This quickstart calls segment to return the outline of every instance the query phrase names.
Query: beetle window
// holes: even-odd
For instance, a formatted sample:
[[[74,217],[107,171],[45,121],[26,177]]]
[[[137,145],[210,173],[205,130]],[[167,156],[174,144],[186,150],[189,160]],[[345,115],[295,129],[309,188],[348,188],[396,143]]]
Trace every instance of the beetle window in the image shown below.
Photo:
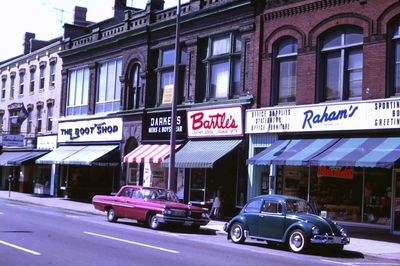
[[[259,213],[260,211],[261,206],[262,202],[262,200],[260,199],[256,200],[255,200],[251,202],[246,206],[245,211],[246,212],[255,212]]]
[[[282,208],[280,204],[275,202],[271,202],[265,201],[263,205],[262,211],[268,213],[282,213]]]

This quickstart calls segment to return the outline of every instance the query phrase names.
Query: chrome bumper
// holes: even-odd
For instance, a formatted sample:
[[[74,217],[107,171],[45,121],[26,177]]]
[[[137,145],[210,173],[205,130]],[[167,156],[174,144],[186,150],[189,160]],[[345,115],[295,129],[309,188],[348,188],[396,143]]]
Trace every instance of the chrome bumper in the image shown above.
[[[194,224],[199,225],[206,225],[208,224],[210,220],[206,218],[202,219],[198,219],[187,217],[183,217],[167,216],[162,214],[158,214],[156,215],[158,222],[163,223],[177,223],[186,225],[190,225]]]
[[[322,244],[338,244],[345,245],[350,243],[350,238],[345,236],[338,236],[320,235],[314,235],[310,240],[311,243]]]

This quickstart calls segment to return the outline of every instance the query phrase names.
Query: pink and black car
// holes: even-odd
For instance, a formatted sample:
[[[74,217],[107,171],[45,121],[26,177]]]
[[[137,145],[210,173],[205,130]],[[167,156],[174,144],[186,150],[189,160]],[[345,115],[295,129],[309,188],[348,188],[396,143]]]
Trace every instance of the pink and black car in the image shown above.
[[[191,227],[197,229],[202,225],[206,225],[210,221],[207,209],[185,204],[179,202],[176,194],[172,191],[160,188],[133,186],[123,186],[115,196],[95,195],[92,200],[95,209],[107,212],[107,220],[110,222],[116,222],[118,218],[128,218],[137,220],[140,223],[144,223],[153,229],[158,229],[161,224],[179,224]]]

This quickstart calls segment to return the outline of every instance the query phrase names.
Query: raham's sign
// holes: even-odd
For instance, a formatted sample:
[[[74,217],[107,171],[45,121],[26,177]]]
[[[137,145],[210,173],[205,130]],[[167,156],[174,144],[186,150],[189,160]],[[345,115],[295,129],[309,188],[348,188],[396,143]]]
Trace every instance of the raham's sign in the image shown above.
[[[242,108],[239,106],[234,107],[218,108],[196,110],[191,110],[187,112],[188,128],[188,137],[191,138],[216,137],[236,137],[243,136]]]

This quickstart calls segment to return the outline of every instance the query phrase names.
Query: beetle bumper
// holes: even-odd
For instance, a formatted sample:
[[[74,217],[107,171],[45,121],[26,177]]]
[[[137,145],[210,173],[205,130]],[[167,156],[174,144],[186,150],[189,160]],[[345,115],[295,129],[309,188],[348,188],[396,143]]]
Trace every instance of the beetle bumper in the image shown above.
[[[320,235],[314,235],[310,240],[311,243],[322,244],[338,244],[345,245],[350,243],[350,238],[345,236],[338,236]]]

